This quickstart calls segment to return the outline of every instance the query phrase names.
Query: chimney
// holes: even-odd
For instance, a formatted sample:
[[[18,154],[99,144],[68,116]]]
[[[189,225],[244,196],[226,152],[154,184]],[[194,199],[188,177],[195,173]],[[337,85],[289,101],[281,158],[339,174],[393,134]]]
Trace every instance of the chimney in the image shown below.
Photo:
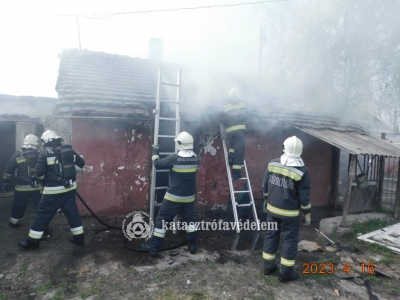
[[[149,42],[149,50],[148,55],[149,53],[149,59],[157,61],[162,61],[163,59],[163,40],[161,39],[155,38],[151,38]]]

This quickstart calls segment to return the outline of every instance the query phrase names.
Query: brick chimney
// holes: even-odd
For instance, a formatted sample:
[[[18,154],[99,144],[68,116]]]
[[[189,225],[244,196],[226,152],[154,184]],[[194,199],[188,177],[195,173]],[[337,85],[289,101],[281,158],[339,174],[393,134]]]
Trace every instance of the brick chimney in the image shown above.
[[[163,59],[163,40],[161,39],[155,38],[151,38],[149,42],[149,50],[148,55],[149,53],[149,59],[157,61],[162,61]]]

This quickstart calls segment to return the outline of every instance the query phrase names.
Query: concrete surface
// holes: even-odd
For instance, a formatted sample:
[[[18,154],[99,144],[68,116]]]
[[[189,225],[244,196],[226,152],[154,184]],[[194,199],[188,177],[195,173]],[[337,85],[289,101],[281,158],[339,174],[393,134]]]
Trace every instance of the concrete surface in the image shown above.
[[[363,222],[367,221],[371,219],[379,219],[384,221],[390,221],[391,220],[391,216],[387,214],[381,213],[364,213],[366,214],[348,215],[346,219],[347,221],[347,226],[351,226],[352,223],[356,221]],[[320,221],[319,230],[325,234],[325,235],[329,235],[336,231],[340,225],[342,219],[342,215],[337,217],[327,218],[323,219]]]

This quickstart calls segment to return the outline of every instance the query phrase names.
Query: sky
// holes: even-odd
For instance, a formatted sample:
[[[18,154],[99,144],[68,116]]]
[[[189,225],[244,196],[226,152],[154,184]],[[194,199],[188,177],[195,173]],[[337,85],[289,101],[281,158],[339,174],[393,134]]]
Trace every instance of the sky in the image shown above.
[[[217,70],[254,74],[258,73],[259,32],[262,25],[262,10],[265,5],[280,5],[279,1],[262,4],[161,12],[121,14],[127,12],[170,9],[256,2],[262,0],[154,0],[108,1],[104,0],[90,1],[35,1],[1,0],[0,5],[0,94],[34,96],[58,97],[55,88],[57,79],[59,62],[58,54],[64,49],[79,48],[79,35],[81,48],[90,50],[142,58],[148,58],[148,46],[150,38],[161,38],[164,43],[164,61],[174,63]]]

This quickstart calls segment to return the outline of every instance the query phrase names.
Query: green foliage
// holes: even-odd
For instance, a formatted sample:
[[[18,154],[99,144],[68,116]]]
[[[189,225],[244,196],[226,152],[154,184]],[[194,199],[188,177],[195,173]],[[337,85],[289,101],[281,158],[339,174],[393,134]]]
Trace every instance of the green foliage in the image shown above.
[[[368,280],[374,283],[375,283],[379,281],[379,278],[375,276],[371,275],[368,275],[367,278]]]
[[[388,281],[385,281],[384,283],[385,287],[387,287],[390,292],[397,295],[400,294],[399,288],[398,290],[393,283]]]
[[[48,282],[42,285],[40,285],[34,288],[34,289],[36,293],[45,294],[52,289],[52,284],[49,280]]]
[[[370,219],[370,220],[363,222],[357,222],[357,221],[352,224],[352,229],[353,227],[354,231],[355,234],[360,233],[366,234],[374,231],[388,226],[390,224],[386,221],[383,221],[379,219]]]
[[[0,300],[7,300],[11,299],[8,293],[9,292],[2,290],[4,291],[0,291]]]
[[[192,300],[202,300],[207,299],[207,295],[201,291],[196,290],[192,292],[191,291]]]
[[[267,276],[263,274],[258,274],[257,273],[256,278],[261,281],[265,281],[269,287],[270,286],[275,287],[279,285],[278,274],[278,272],[275,272],[277,273]]]

